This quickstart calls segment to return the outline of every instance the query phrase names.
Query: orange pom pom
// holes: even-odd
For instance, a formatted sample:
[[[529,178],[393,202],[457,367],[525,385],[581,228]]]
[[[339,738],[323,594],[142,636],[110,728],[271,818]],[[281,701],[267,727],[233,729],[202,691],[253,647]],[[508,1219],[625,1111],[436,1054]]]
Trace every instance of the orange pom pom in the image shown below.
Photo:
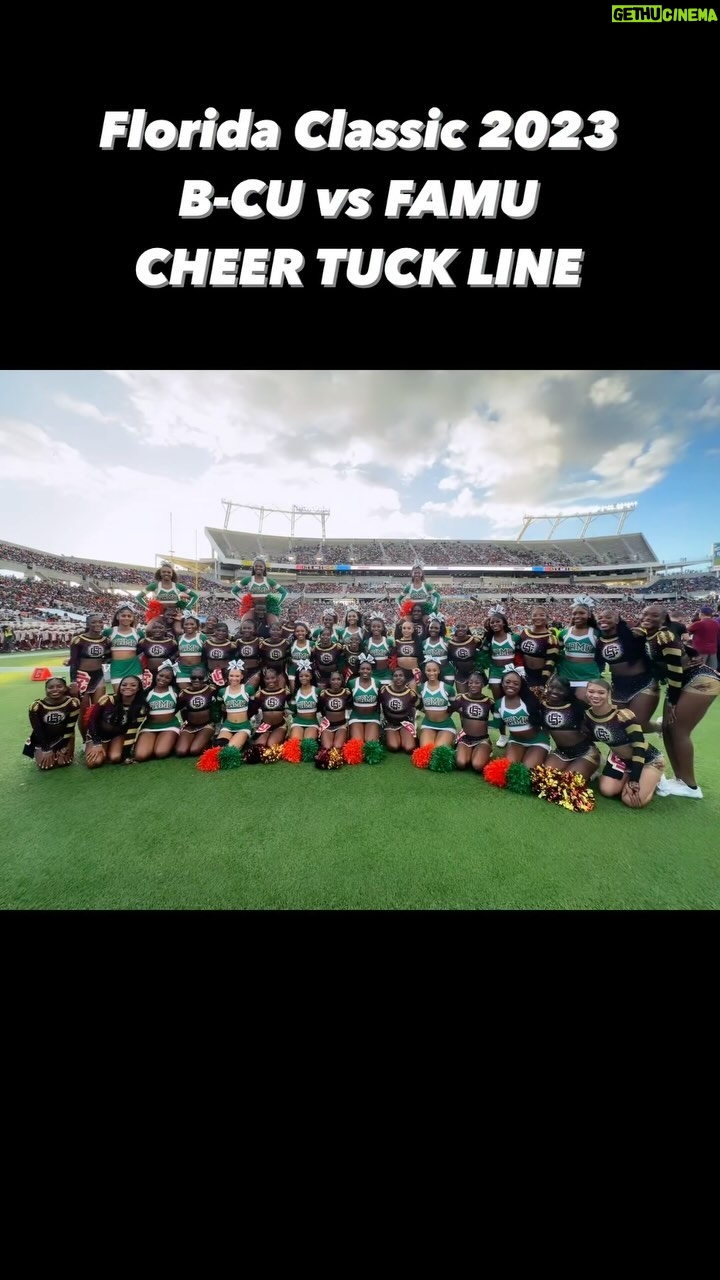
[[[362,741],[358,739],[351,739],[346,742],[342,749],[343,758],[346,764],[351,765],[359,765],[363,763],[364,758]]]
[[[501,788],[507,787],[507,773],[511,763],[507,758],[493,759],[484,767],[483,776],[487,782],[494,786]]]
[[[434,748],[433,744],[429,744],[417,748],[413,751],[411,759],[414,766],[423,769],[428,769]]]
[[[199,771],[206,772],[214,772],[220,770],[219,758],[221,747],[210,748],[203,752],[197,761],[196,767]]]
[[[282,750],[282,755],[284,760],[290,763],[299,764],[302,758],[301,751],[301,740],[296,738],[292,738],[287,740],[283,743]]]

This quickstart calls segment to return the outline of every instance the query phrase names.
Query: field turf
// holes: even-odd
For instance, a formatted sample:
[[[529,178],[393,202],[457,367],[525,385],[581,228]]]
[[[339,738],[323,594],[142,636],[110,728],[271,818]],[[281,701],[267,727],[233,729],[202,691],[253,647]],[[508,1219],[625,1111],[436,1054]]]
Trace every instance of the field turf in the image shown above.
[[[62,654],[0,656],[0,792],[3,812],[0,893],[1,909],[717,909],[720,905],[720,859],[717,836],[720,816],[720,698],[696,732],[697,775],[706,797],[701,801],[657,797],[646,811],[635,811],[600,797],[592,814],[571,814],[535,798],[507,795],[469,774],[436,775],[413,768],[406,757],[328,774],[308,765],[252,766],[221,774],[201,775],[191,762],[176,761],[87,772],[79,755],[72,767],[43,775],[21,751],[28,730],[27,707],[42,686],[30,682],[31,667],[42,664],[63,675]]]

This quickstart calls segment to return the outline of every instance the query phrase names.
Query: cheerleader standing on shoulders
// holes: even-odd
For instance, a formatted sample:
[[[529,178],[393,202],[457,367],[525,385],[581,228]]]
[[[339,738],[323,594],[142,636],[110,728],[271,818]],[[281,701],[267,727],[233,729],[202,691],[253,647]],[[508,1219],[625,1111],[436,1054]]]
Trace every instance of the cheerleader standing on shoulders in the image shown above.
[[[103,664],[109,661],[110,648],[103,629],[102,616],[98,613],[90,613],[87,618],[84,632],[74,637],[70,646],[69,671],[71,685],[70,694],[80,698],[83,713],[94,703],[98,702],[105,692],[105,684]]]
[[[312,655],[312,661],[317,681],[323,688],[327,687],[331,674],[345,665],[345,649],[335,637],[328,624],[321,632],[315,643]]]
[[[411,581],[404,586],[400,594],[395,600],[400,610],[408,602],[420,605],[423,613],[438,613],[440,608],[440,594],[434,587],[426,583],[422,566],[418,562],[411,569]]]
[[[416,711],[419,704],[419,700],[415,685],[408,686],[405,671],[398,666],[393,673],[391,683],[383,685],[380,692],[380,703],[385,721],[384,732],[385,742],[389,751],[396,752],[402,750],[411,755],[416,746]]]
[[[379,741],[381,726],[379,696],[381,685],[374,677],[373,662],[364,654],[360,663],[358,677],[350,681],[349,690],[352,696],[352,707],[348,723],[350,738],[365,741]]]
[[[521,762],[529,768],[544,763],[550,748],[550,738],[542,728],[542,712],[536,695],[529,689],[520,672],[512,670],[504,672],[501,683],[502,694],[497,711],[504,733],[508,736],[506,756],[512,763]]]
[[[198,615],[187,611],[183,618],[183,626],[182,633],[178,639],[178,653],[179,669],[177,675],[177,682],[181,688],[189,684],[193,667],[202,664],[204,646],[206,642],[206,636],[201,632]]]
[[[271,668],[264,670],[263,686],[255,693],[251,707],[251,712],[259,711],[262,720],[256,731],[255,742],[262,746],[282,743],[288,733],[285,721],[289,692],[283,673]]]
[[[229,662],[227,673],[227,684],[219,694],[224,706],[224,719],[217,734],[217,742],[224,746],[228,745],[242,749],[248,741],[252,733],[252,726],[249,715],[251,692],[243,684],[243,663],[240,659]]]
[[[199,756],[211,744],[215,730],[213,715],[218,693],[217,686],[209,681],[207,670],[200,665],[192,669],[189,684],[181,690],[178,699],[178,709],[182,722],[182,726],[177,742],[175,755],[182,758]]]
[[[110,680],[115,690],[125,676],[132,675],[142,679],[143,671],[142,664],[138,655],[138,647],[145,634],[144,628],[136,624],[133,606],[125,604],[118,608],[113,618],[111,627],[103,629],[103,635],[109,640],[110,650]]]
[[[319,734],[318,718],[319,694],[315,684],[312,666],[308,659],[301,658],[297,665],[296,685],[292,705],[293,712],[289,737],[297,739],[309,738],[317,739]]]
[[[691,734],[707,713],[714,700],[720,693],[720,676],[717,671],[704,663],[701,656],[688,642],[693,638],[688,636],[682,662],[683,669],[681,689],[678,693],[668,685],[668,697],[665,703],[663,722],[663,742],[675,777],[665,781],[667,794],[689,798],[703,798],[703,792],[697,784],[694,768],[694,749]]]
[[[266,562],[259,556],[253,563],[252,574],[241,579],[231,587],[231,594],[241,600],[244,595],[248,594],[255,598],[265,597],[272,595],[276,596],[280,606],[288,594],[287,589],[272,578],[268,578]]]
[[[419,745],[423,746],[431,744],[435,746],[453,746],[457,731],[451,715],[454,694],[440,678],[441,668],[438,661],[431,659],[425,663],[425,683],[421,685],[419,692],[420,701],[424,714],[420,727]]]
[[[529,623],[518,632],[515,665],[524,667],[526,684],[537,693],[547,682],[555,668],[558,658],[558,648],[555,634],[551,631],[548,610],[543,606],[536,606],[531,610]]]
[[[659,685],[653,674],[650,660],[645,651],[645,635],[640,631],[631,629],[616,609],[610,606],[604,606],[598,610],[599,638],[597,649],[597,663],[600,671],[604,671],[606,664],[611,670],[612,699],[615,705],[629,707],[645,732],[653,732],[652,719],[659,702]]]
[[[31,730],[22,752],[34,760],[38,768],[44,771],[72,764],[74,755],[75,729],[80,709],[80,700],[70,694],[66,681],[62,678],[53,677],[46,682],[44,696],[32,703],[28,712]]]
[[[365,655],[373,659],[375,679],[381,684],[390,682],[392,677],[390,661],[394,648],[394,641],[387,636],[387,629],[383,616],[378,613],[372,613],[368,621],[368,633],[365,640]]]
[[[312,648],[309,637],[310,631],[308,623],[304,620],[298,620],[294,626],[290,641],[287,669],[288,682],[291,692],[294,692],[298,670],[298,664],[302,661],[312,666]]]
[[[464,690],[452,706],[459,713],[461,721],[461,731],[457,738],[456,765],[458,769],[465,769],[469,766],[476,772],[482,773],[491,756],[492,744],[489,735],[489,723],[494,710],[493,700],[483,693],[485,679],[477,670],[468,676]]]
[[[137,603],[142,607],[147,609],[152,601],[162,605],[173,605],[177,608],[195,609],[199,598],[199,593],[195,590],[178,581],[176,572],[168,562],[164,562],[156,572],[153,580],[136,597]]]
[[[547,767],[571,774],[578,773],[588,782],[601,764],[601,755],[589,733],[584,719],[586,704],[577,699],[569,681],[555,674],[550,676],[546,686],[536,691],[541,704],[542,729],[551,736],[554,745],[546,761]]]
[[[571,626],[561,629],[559,636],[559,656],[556,669],[558,674],[568,680],[575,692],[575,696],[582,701],[587,701],[585,691],[589,680],[602,677],[597,658],[597,650],[599,638],[599,628],[593,612],[595,605],[594,600],[588,596],[578,596],[573,603],[571,615]]]
[[[448,639],[447,644],[448,657],[452,669],[454,681],[459,692],[464,692],[470,675],[475,671],[476,656],[478,644],[478,639],[472,635],[467,625],[463,623],[458,623],[453,630],[452,637]]]
[[[87,724],[84,754],[86,766],[91,769],[102,767],[105,763],[118,764],[132,762],[132,756],[139,731],[145,721],[147,709],[142,682],[137,676],[132,675],[124,678],[113,695],[106,696],[93,708]]]
[[[230,639],[227,624],[217,622],[212,638],[206,635],[202,648],[202,660],[205,671],[210,672],[214,685],[221,686],[225,683],[228,663],[236,658],[236,643]]]
[[[173,634],[168,635],[163,620],[159,618],[148,623],[144,636],[137,645],[137,653],[144,666],[142,679],[143,687],[150,687],[157,671],[163,662],[168,661],[175,664],[178,653],[177,642]]]
[[[166,759],[174,752],[179,734],[182,726],[177,713],[178,694],[174,683],[177,672],[177,666],[167,661],[159,668],[155,678],[154,688],[146,692],[147,717],[139,732],[135,748],[134,759],[139,763],[146,762],[152,759]]]
[[[620,796],[623,803],[632,808],[644,808],[651,800],[662,780],[664,759],[657,749],[649,745],[632,711],[627,708],[618,708],[612,701],[610,684],[602,678],[588,680],[585,722],[588,732],[596,743],[606,743],[610,749],[605,767],[599,779],[600,794],[609,797]]]
[[[396,636],[394,650],[397,661],[397,668],[403,671],[409,686],[415,691],[417,685],[421,679],[421,670],[423,659],[421,639],[417,636],[414,624],[410,618],[403,618],[396,629]]]
[[[330,677],[327,689],[321,691],[319,695],[319,703],[321,739],[321,747],[342,749],[347,737],[347,723],[352,703],[352,695],[349,689],[345,687],[341,672],[333,672]]]

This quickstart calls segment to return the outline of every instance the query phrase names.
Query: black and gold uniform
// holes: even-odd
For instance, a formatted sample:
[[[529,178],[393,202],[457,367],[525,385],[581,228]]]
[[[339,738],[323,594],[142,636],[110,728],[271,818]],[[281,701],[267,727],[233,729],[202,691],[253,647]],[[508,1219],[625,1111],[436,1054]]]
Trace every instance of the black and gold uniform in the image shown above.
[[[313,669],[319,683],[326,686],[332,672],[341,670],[345,665],[345,650],[343,645],[334,639],[329,645],[324,646],[321,640],[317,640],[313,649],[312,656]]]
[[[345,668],[344,673],[346,680],[358,677],[359,673],[359,666],[363,656],[362,652],[354,653],[347,650],[343,658]]]
[[[138,642],[137,653],[145,661],[147,669],[152,673],[156,673],[162,663],[169,660],[174,663],[177,659],[178,649],[176,640],[174,636],[166,636],[161,638],[151,639],[146,636]]]
[[[229,662],[236,659],[236,643],[230,640],[219,642],[212,640],[208,640],[203,644],[201,664],[207,671],[212,672],[219,671],[224,677]],[[244,674],[247,679],[247,667]]]
[[[182,727],[185,732],[195,733],[213,723],[215,719],[222,718],[220,713],[213,715],[214,710],[220,706],[217,700],[218,692],[216,686],[208,683],[196,690],[186,685],[179,693],[177,705],[177,709],[182,721]]]
[[[584,712],[584,724],[594,743],[606,743],[609,748],[607,763],[602,775],[617,779],[628,776],[630,781],[638,782],[645,765],[652,765],[661,771],[664,767],[664,760],[660,752],[649,744],[633,712],[626,708],[619,708],[613,705],[608,713],[597,717],[590,709]]]
[[[80,708],[80,700],[69,695],[59,702],[49,701],[44,697],[35,701],[29,709],[29,717],[31,733],[23,752],[31,757],[36,749],[45,752],[54,752],[65,751],[74,744],[75,728]]]
[[[459,714],[461,719],[462,741],[467,745],[471,747],[488,740],[488,723],[494,712],[494,701],[486,695],[476,699],[464,694],[453,701],[451,709]]]
[[[350,709],[352,705],[352,695],[349,689],[344,688],[340,691],[320,690],[318,697],[318,709],[323,717],[329,721],[329,728],[333,733],[345,727]]]
[[[289,690],[286,685],[274,690],[265,690],[261,688],[254,694],[251,706],[251,714],[259,710],[263,721],[277,727],[283,723],[284,718],[290,694]]]
[[[682,690],[683,667],[682,665],[683,649],[682,643],[670,629],[663,628],[651,635],[642,629],[637,629],[644,638],[644,649],[651,666],[652,674],[658,679],[667,683],[667,696],[670,704],[675,706]]]
[[[90,682],[86,691],[90,695],[103,684],[104,678],[102,669],[103,665],[110,662],[110,644],[108,639],[102,635],[96,636],[81,633],[73,638],[70,649],[70,658],[69,671],[71,684],[75,682],[78,672],[86,672],[90,677]]]
[[[657,681],[653,673],[651,663],[645,647],[645,633],[639,629],[632,629],[621,619],[616,633],[611,636],[600,630],[596,650],[597,664],[602,671],[606,665],[610,668],[613,696],[616,701],[627,704],[631,702],[639,693],[657,691]],[[634,673],[621,672],[618,668],[641,665],[641,669]]]
[[[243,680],[246,685],[259,671],[261,666],[260,655],[260,639],[256,637],[245,639],[236,636],[236,658],[244,663]]]
[[[123,736],[122,757],[126,760],[132,752],[139,732],[146,720],[146,708],[143,706],[139,714],[130,707],[123,706],[117,694],[104,696],[92,709],[86,727],[86,741],[95,745],[107,746],[113,739]]]
[[[269,639],[261,638],[259,643],[260,647],[260,662],[262,667],[271,669],[284,676],[286,672],[286,668],[290,644],[290,639],[286,637],[281,640],[275,641]]]
[[[386,684],[381,687],[380,696],[380,703],[383,713],[386,727],[392,731],[400,731],[403,720],[414,724],[416,710],[419,704],[418,694],[412,690],[396,691],[391,684]]]
[[[463,684],[475,669],[476,654],[479,642],[477,637],[470,635],[467,640],[461,641],[449,638],[447,642],[448,658],[454,671],[457,682]],[[396,653],[399,646],[396,645]]]
[[[551,736],[554,745],[552,754],[556,755],[565,763],[583,758],[599,766],[601,757],[585,722],[585,707],[577,701],[556,706],[541,704],[542,728]]]
[[[550,630],[534,632],[527,626],[518,633],[516,645],[516,665],[523,665],[525,672],[525,680],[528,687],[533,688],[544,685],[553,673],[558,659],[558,645],[556,633]]]

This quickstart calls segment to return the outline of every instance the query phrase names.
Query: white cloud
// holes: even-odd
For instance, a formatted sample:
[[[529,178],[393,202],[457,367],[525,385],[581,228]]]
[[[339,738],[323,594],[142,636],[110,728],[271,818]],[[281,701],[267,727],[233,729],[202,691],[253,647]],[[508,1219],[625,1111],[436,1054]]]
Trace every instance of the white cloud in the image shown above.
[[[628,403],[632,398],[631,392],[627,389],[627,385],[624,379],[617,377],[605,377],[593,382],[589,390],[589,399],[598,407],[603,407]]]

